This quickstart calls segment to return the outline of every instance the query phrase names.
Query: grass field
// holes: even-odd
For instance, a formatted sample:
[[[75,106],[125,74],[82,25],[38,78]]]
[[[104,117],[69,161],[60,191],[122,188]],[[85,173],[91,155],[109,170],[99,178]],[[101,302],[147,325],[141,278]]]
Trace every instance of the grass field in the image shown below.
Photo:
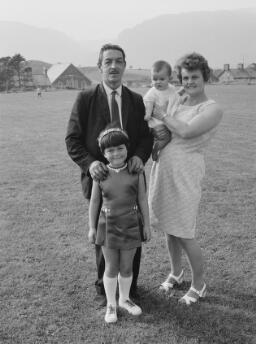
[[[151,242],[144,246],[139,283],[143,315],[136,319],[120,312],[118,324],[108,326],[104,324],[104,309],[96,310],[93,300],[95,295],[94,284],[96,269],[93,247],[87,243],[87,206],[81,194],[78,168],[67,155],[64,140],[67,122],[77,92],[72,91],[43,93],[42,99],[38,99],[34,93],[0,94],[1,132],[1,150],[0,181],[1,185],[0,298],[0,344],[34,344],[49,343],[68,344],[97,343],[161,344],[256,343],[256,144],[256,86],[208,86],[208,93],[221,104],[225,112],[220,128],[206,155],[206,177],[203,184],[203,193],[198,220],[198,236],[206,261],[206,281],[208,285],[208,295],[201,303],[188,308],[177,304],[177,299],[189,287],[190,275],[186,264],[186,281],[170,300],[159,293],[158,287],[169,271],[168,259],[162,232],[154,232]],[[150,168],[150,162],[147,166],[147,175]]]

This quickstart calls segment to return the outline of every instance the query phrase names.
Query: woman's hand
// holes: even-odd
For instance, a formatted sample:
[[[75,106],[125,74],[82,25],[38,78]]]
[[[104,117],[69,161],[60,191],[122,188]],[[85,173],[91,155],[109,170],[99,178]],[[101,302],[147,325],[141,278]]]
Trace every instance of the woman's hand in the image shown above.
[[[143,234],[144,242],[149,242],[151,239],[151,232],[149,227],[148,226],[144,226],[143,230]]]
[[[163,125],[158,125],[160,126],[157,126],[153,128],[152,127],[152,132],[154,137],[159,140],[165,140],[165,139],[167,140],[170,136],[170,131],[167,127]]]
[[[163,107],[159,106],[161,105],[155,104],[153,110],[153,112],[152,117],[157,118],[155,119],[162,120],[164,116],[165,114],[166,116],[166,111],[163,110]]]
[[[96,228],[90,228],[89,231],[88,235],[89,243],[94,244],[95,244],[96,236]]]

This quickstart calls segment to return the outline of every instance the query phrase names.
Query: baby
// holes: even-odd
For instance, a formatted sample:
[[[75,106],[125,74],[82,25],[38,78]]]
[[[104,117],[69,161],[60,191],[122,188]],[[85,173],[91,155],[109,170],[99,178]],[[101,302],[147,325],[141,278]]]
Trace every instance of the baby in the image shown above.
[[[159,60],[154,63],[151,69],[151,73],[152,89],[151,87],[144,97],[144,102],[146,110],[145,120],[148,121],[148,125],[150,128],[154,128],[157,126],[164,126],[163,122],[153,117],[153,110],[155,105],[159,106],[164,110],[162,111],[167,111],[167,108],[170,98],[178,97],[174,86],[169,83],[171,78],[172,70],[170,65],[167,61]],[[152,156],[153,162],[157,160],[160,152],[171,140],[171,131],[168,138],[168,136],[164,139],[154,139],[154,143],[152,152]]]

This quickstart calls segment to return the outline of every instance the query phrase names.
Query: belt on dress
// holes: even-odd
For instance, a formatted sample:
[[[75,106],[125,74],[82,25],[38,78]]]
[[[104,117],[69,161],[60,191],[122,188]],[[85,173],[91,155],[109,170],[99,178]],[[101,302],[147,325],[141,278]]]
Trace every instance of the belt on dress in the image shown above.
[[[131,211],[136,211],[138,210],[138,206],[136,205],[131,206],[133,207],[127,207],[127,209],[125,208],[123,212],[120,214],[118,215],[126,214],[124,213],[129,213]],[[101,211],[105,213],[106,214],[110,214],[116,210],[117,209],[113,208],[112,209],[108,207],[104,206],[101,209]]]

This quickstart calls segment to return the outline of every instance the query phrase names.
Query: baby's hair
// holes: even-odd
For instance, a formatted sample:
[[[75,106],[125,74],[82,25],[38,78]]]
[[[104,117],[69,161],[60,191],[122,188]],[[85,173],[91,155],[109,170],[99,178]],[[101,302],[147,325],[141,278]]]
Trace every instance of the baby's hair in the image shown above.
[[[152,70],[156,71],[157,72],[158,72],[163,69],[166,68],[168,76],[171,76],[172,72],[172,69],[170,64],[166,61],[162,60],[159,60],[155,62],[154,63],[152,66]]]
[[[103,155],[105,149],[111,147],[115,147],[124,144],[126,147],[128,151],[129,147],[129,138],[126,132],[120,128],[116,127],[108,126],[105,130],[101,132],[98,138],[98,141],[100,149]]]

